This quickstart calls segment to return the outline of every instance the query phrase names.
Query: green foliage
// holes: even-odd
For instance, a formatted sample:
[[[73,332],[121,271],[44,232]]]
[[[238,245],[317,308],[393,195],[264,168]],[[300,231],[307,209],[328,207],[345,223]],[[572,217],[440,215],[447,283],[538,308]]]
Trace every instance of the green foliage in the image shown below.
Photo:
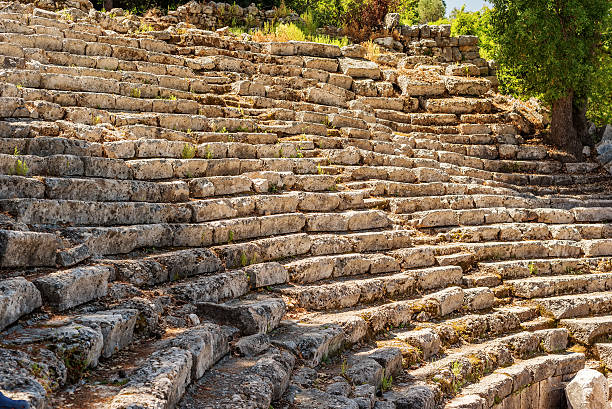
[[[181,155],[182,159],[191,159],[195,157],[197,150],[195,146],[188,143],[186,143],[183,148]]]
[[[419,0],[418,7],[418,14],[420,23],[425,23],[438,20],[443,18],[445,14],[446,8],[445,3],[441,0]]]
[[[601,52],[597,67],[593,75],[590,90],[588,94],[587,117],[592,121],[599,126],[612,123],[612,13],[608,12],[607,16],[603,25],[604,30],[601,35]]]
[[[400,24],[405,25],[414,25],[419,23],[418,6],[420,0],[400,0],[400,1],[395,10],[397,12],[400,14]]]
[[[579,98],[583,98],[587,95],[601,55],[601,48],[598,44],[605,16],[610,13],[608,0],[568,0],[561,2],[550,0],[492,0],[493,6],[491,18],[492,27],[491,34],[498,45],[495,49],[496,58],[500,65],[502,77],[513,77],[512,86],[520,94],[526,96],[540,96],[549,104],[573,92]]]
[[[390,374],[389,377],[386,377],[383,369],[383,376],[382,380],[381,389],[384,393],[385,392],[391,389],[393,381],[393,378]]]
[[[11,173],[20,176],[26,176],[29,171],[29,168],[27,164],[24,159],[20,159],[18,158],[13,168]],[[13,155],[15,156],[19,156],[20,154],[19,150],[15,146]]]
[[[347,37],[335,38],[322,34],[317,34],[316,29],[316,25],[310,16],[307,24],[284,23],[276,24],[264,23],[264,27],[253,34],[254,41],[279,41],[283,42],[290,41],[308,41],[336,45],[340,47],[350,44]]]
[[[495,44],[491,34],[492,27],[491,22],[492,10],[485,6],[480,11],[472,12],[465,11],[465,4],[459,9],[454,9],[451,13],[451,36],[468,35],[474,35],[479,37],[480,54],[483,58],[488,59],[494,58],[493,52]]]

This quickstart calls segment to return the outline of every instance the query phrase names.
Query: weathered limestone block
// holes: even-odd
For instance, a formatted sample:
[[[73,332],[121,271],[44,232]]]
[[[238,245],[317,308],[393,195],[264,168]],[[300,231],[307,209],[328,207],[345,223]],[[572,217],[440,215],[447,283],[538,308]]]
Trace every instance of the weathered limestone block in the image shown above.
[[[258,355],[267,350],[270,346],[270,339],[268,335],[263,333],[259,334],[256,334],[243,337],[238,340],[234,346],[235,350],[239,355],[244,356],[250,357]]]
[[[184,394],[186,388],[190,382],[190,377],[193,360],[191,352],[176,347],[155,352],[143,365],[130,375],[130,381],[113,399],[109,405],[109,409],[159,408],[173,408]]]
[[[592,369],[581,369],[567,386],[565,390],[570,409],[595,409],[606,408],[609,406],[608,397],[609,392],[608,383],[605,376],[601,373]]]
[[[353,357],[351,362],[348,363],[348,368],[346,371],[346,376],[350,379],[352,383],[357,385],[368,384],[375,386],[377,389],[381,385],[384,374],[384,368],[374,359],[363,357]]]
[[[170,288],[170,292],[181,298],[193,303],[204,302],[211,302],[215,303],[227,299],[235,298],[243,295],[247,293],[249,289],[249,279],[243,270],[237,270],[210,276],[202,277],[190,282],[183,282],[176,284]]]
[[[439,353],[441,345],[441,340],[439,335],[434,330],[427,328],[424,329],[404,332],[396,334],[397,338],[398,338],[409,344],[420,348],[423,354],[423,359],[427,359],[432,356]]]
[[[5,267],[49,266],[55,266],[56,252],[60,246],[59,238],[55,234],[47,233],[16,231],[0,230],[0,266]]]
[[[0,389],[4,395],[11,399],[19,401],[28,405],[22,407],[43,408],[46,404],[47,391],[45,387],[49,388],[49,381],[54,375],[58,384],[63,385],[66,379],[66,375],[65,366],[63,371],[55,371],[56,367],[51,360],[47,363],[34,361],[32,358],[22,351],[5,348],[0,349]],[[40,378],[33,376],[30,368],[35,367],[40,368]],[[46,353],[40,352],[46,358],[50,358],[54,355],[48,350],[42,350]],[[47,381],[43,381],[46,377]]]
[[[70,371],[79,371],[86,367],[96,367],[103,350],[104,343],[104,339],[99,327],[95,328],[75,323],[64,325],[65,321],[61,320],[59,321],[50,321],[43,323],[47,326],[33,327],[27,328],[17,332],[6,342],[15,345],[46,344],[53,347],[53,351],[60,360],[72,360],[84,366],[82,368],[78,365],[72,368],[66,368]]]
[[[29,281],[22,277],[17,277],[0,281],[0,331],[17,320],[22,316],[29,313],[42,306],[42,300],[41,295],[37,288]]]
[[[39,278],[35,279],[34,283],[41,293],[45,303],[61,311],[90,301],[105,295],[107,291],[107,286],[111,272],[111,267],[99,265],[97,266],[79,267],[68,270],[55,272]]]
[[[491,87],[490,81],[486,79],[457,77],[444,77],[444,81],[446,88],[451,95],[475,95],[477,96],[485,94]]]
[[[271,341],[273,345],[280,345],[301,358],[305,364],[311,367],[315,367],[320,363],[322,359],[337,352],[342,345],[344,338],[344,332],[338,325],[334,324],[317,325],[309,324],[297,324],[289,322],[281,322],[278,328],[270,334]]]
[[[204,373],[225,355],[229,352],[229,335],[227,330],[214,324],[204,324],[187,330],[167,341],[168,346],[181,348],[190,352],[193,359],[193,362],[191,367],[192,379],[198,379],[202,377]]]
[[[379,66],[374,62],[366,60],[358,60],[350,58],[340,58],[339,61],[340,69],[342,73],[351,77],[356,78],[368,78],[376,80],[380,78],[381,72]]]
[[[286,305],[282,298],[260,298],[262,299],[232,300],[224,304],[206,303],[202,303],[198,304],[198,311],[202,314],[211,318],[220,323],[231,325],[240,329],[244,335],[249,335],[268,332],[276,328],[286,311]]]
[[[403,95],[414,96],[434,96],[441,95],[447,90],[443,81],[428,82],[420,80],[407,76],[399,75],[397,79],[397,83],[401,90]]]
[[[102,356],[106,358],[110,357],[116,352],[127,346],[132,342],[134,329],[139,313],[137,309],[119,309],[115,310],[107,310],[92,314],[81,315],[74,321],[93,328],[99,328],[103,337],[103,343]]]
[[[259,288],[288,282],[289,276],[287,269],[282,265],[276,262],[271,262],[267,263],[261,263],[250,266],[244,268],[245,273],[250,277],[251,286],[254,288]]]

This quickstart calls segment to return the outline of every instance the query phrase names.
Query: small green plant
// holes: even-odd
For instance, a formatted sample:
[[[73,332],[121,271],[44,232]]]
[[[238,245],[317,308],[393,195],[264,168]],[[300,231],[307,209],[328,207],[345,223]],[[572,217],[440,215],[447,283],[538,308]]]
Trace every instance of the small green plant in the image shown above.
[[[20,83],[16,85],[17,89],[23,89],[23,85]]]
[[[174,101],[178,100],[176,99],[178,98],[174,95],[170,95],[169,98],[169,100]]]
[[[74,19],[74,17],[72,15],[68,10],[65,9],[60,11],[60,15],[61,19],[68,21],[73,21]]]
[[[241,266],[244,267],[248,265],[248,259],[246,253],[242,252],[241,255]]]
[[[11,173],[12,173],[19,176],[26,176],[29,171],[29,168],[27,164],[24,159],[22,159],[18,158],[15,164]],[[17,147],[16,148],[15,146],[13,155],[19,157],[20,153]]]
[[[277,193],[278,191],[278,185],[274,183],[270,183],[268,187],[268,192],[271,193]]]
[[[231,230],[229,230],[228,235],[228,244],[231,244],[233,242],[234,238],[234,232]]]
[[[141,96],[141,90],[137,88],[132,88],[130,91],[130,96],[133,98],[140,98]]]
[[[143,22],[140,26],[135,32],[136,33],[144,33],[154,31],[153,25],[147,24]]]
[[[343,359],[341,365],[341,376],[345,377],[346,376],[347,364],[347,360],[345,359]]]
[[[325,173],[325,172],[319,163],[317,166],[317,173],[320,175],[324,175]]]
[[[457,361],[454,361],[451,367],[451,371],[455,378],[457,378],[461,375],[462,367],[463,367],[461,362]]]
[[[228,129],[227,131],[226,127],[223,127],[220,131],[220,133],[228,133]]]
[[[534,262],[530,262],[528,265],[529,270],[529,274],[532,275],[539,275],[539,271],[537,267]]]
[[[390,390],[392,386],[393,380],[393,378],[390,374],[389,377],[386,377],[383,369],[383,376],[382,380],[381,389],[383,392]]]
[[[197,150],[195,146],[188,143],[186,143],[183,148],[182,153],[181,155],[182,159],[191,159],[195,157]]]
[[[205,150],[205,155],[206,159],[212,159],[213,157],[213,155],[210,149],[209,145],[206,145]]]

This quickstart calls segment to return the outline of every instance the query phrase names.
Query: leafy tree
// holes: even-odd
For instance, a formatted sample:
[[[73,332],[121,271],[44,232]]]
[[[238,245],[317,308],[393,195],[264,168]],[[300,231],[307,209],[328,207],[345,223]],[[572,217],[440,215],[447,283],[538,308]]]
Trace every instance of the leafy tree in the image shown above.
[[[418,7],[418,11],[419,19],[421,23],[425,23],[435,21],[443,18],[446,10],[446,6],[443,0],[419,0]]]
[[[491,22],[492,10],[485,6],[480,10],[473,12],[465,11],[465,4],[459,9],[455,8],[450,12],[451,24],[451,36],[466,35],[474,35],[479,37],[480,55],[486,59],[492,59],[495,45],[494,41],[491,35]]]
[[[607,17],[607,21],[603,26],[601,54],[597,70],[593,76],[588,99],[587,117],[596,124],[600,126],[607,124],[612,124],[612,15],[610,12]]]
[[[400,23],[404,25],[411,25],[418,24],[419,20],[418,9],[419,0],[400,0],[400,1],[396,10],[394,10],[400,14]]]
[[[552,106],[552,116],[549,141],[581,157],[582,140],[586,135],[586,103],[602,59],[603,47],[601,38],[605,19],[609,21],[610,5],[608,0],[490,0],[494,5],[491,18],[492,26],[491,32],[497,44],[496,54],[500,67],[500,74],[514,79],[513,86],[524,96],[538,96]]]

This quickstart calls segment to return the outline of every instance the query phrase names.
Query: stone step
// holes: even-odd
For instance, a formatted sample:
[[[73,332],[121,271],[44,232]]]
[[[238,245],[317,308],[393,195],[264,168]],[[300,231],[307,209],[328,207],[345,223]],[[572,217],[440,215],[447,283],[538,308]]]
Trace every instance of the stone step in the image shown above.
[[[559,320],[559,325],[565,328],[569,331],[571,337],[578,342],[585,345],[593,345],[598,340],[605,337],[607,339],[612,331],[612,316],[590,316],[592,317],[578,318],[568,318]]]
[[[413,184],[409,183],[382,181],[369,181],[365,182],[359,182],[345,183],[345,186],[352,189],[363,189],[368,188],[372,190],[374,196],[402,197],[409,198],[436,196],[475,195],[475,194],[496,195],[502,195],[506,194],[514,197],[518,192],[515,190],[491,186],[480,186],[475,184],[469,184],[450,182],[434,182]]]
[[[178,98],[198,100],[198,95],[210,92],[211,88],[208,84],[198,78],[182,78],[166,75],[156,76],[152,74],[134,73],[121,73],[114,71],[101,70],[54,66],[27,62],[25,70],[12,71],[7,69],[0,78],[4,82],[15,85],[20,84],[24,87],[51,90],[89,92],[129,96],[137,98],[169,98],[173,95]]]
[[[585,355],[578,353],[571,353],[562,355],[552,354],[529,359],[495,371],[491,374],[483,377],[480,381],[463,389],[462,395],[451,400],[443,408],[448,409],[475,408],[484,409],[502,405],[502,407],[521,405],[521,402],[535,402],[552,407],[561,407],[566,404],[565,385],[585,364]]]
[[[610,256],[612,250],[610,246],[612,239],[595,239],[591,240],[572,241],[570,240],[545,240],[537,241],[526,240],[519,242],[502,242],[470,243],[460,244],[463,249],[474,254],[477,261],[488,261],[518,259],[533,259],[545,256],[551,258],[568,257],[575,258],[581,255],[588,257]]]
[[[296,307],[318,310],[340,309],[387,299],[396,299],[418,294],[428,290],[433,290],[461,283],[461,268],[449,266],[415,270],[369,278],[345,280],[319,284],[315,286],[299,286],[280,289],[281,294],[292,299]],[[376,274],[381,272],[398,271],[399,267],[398,263],[387,256],[379,255],[372,257],[353,257],[359,255],[345,255],[348,257],[335,257],[336,266],[332,267],[331,277],[335,277],[356,274]],[[306,272],[312,272],[312,274],[303,278],[298,282],[311,282],[322,278],[317,264],[311,264]],[[345,261],[352,259],[354,263],[361,262],[364,266],[357,266],[356,270],[346,272],[350,264]],[[387,260],[395,262],[382,270],[378,266],[381,260]],[[296,278],[292,273],[293,266],[289,266],[290,282],[296,282]],[[344,265],[343,269],[338,269],[338,264]]]
[[[304,157],[307,150],[313,150],[312,142],[290,141],[273,144],[250,144],[235,142],[214,142],[203,144],[196,144],[180,141],[170,141],[163,139],[131,140],[108,142],[102,144],[55,137],[20,138],[8,138],[0,139],[0,152],[9,155],[14,154],[15,148],[23,155],[46,156],[57,154],[70,154],[80,156],[91,156],[128,159],[164,158],[189,159],[190,156],[209,159],[233,158],[244,159],[281,158],[291,158]]]
[[[0,267],[6,268],[27,267],[55,266],[56,260],[56,252],[61,246],[60,238],[56,234],[27,231],[8,230],[0,229],[0,262]]]
[[[450,152],[466,156],[492,160],[499,159],[506,160],[529,161],[541,161],[547,159],[551,159],[548,155],[548,150],[546,147],[537,145],[532,146],[526,145],[518,145],[502,144],[498,145],[486,144],[457,144],[427,139],[414,138],[415,146],[416,149],[422,149],[431,150],[439,152]],[[520,168],[521,162],[519,162],[514,165]]]
[[[462,195],[446,194],[442,190],[440,196],[435,194],[404,198],[390,198],[390,209],[395,213],[411,213],[423,211],[449,209],[460,210],[501,207],[530,209],[537,208],[570,209],[576,207],[608,207],[612,204],[609,200],[603,199],[598,199],[579,201],[575,201],[571,199],[556,198],[550,199],[532,196],[528,194],[506,192],[498,194],[473,193],[468,196]]]
[[[428,112],[435,113],[471,114],[474,113],[488,113],[491,109],[491,105],[490,101],[483,99],[470,98],[454,97],[455,98],[441,99],[428,99],[425,104],[425,108]]]
[[[585,274],[596,268],[602,271],[607,271],[602,268],[597,268],[603,259],[599,258],[571,258],[566,258],[539,259],[527,260],[512,260],[497,262],[482,262],[478,264],[479,270],[487,274],[491,274],[496,275],[503,279],[527,278],[536,275],[540,276],[570,274]]]
[[[351,345],[388,329],[400,327],[419,321],[423,322],[435,318],[441,318],[461,309],[463,305],[464,291],[458,287],[450,287],[414,300],[393,301],[379,306],[354,309],[332,313],[313,313],[303,318],[304,322],[313,325],[336,325],[343,330],[344,343]]]
[[[596,293],[558,296],[546,298],[534,299],[534,302],[542,308],[544,314],[552,317],[557,320],[562,319],[569,319],[585,317],[608,313],[612,312],[611,302],[612,296],[612,292],[598,292]]]
[[[456,395],[466,385],[480,379],[486,374],[506,366],[513,367],[520,359],[524,359],[538,353],[548,353],[565,349],[567,342],[567,332],[562,329],[541,330],[533,333],[522,332],[479,344],[463,346],[454,351],[448,351],[445,357],[427,364],[420,368],[407,372],[418,380],[436,382],[446,396]],[[543,365],[550,364],[550,360],[541,358]]]
[[[63,311],[106,295],[108,282],[111,277],[112,270],[109,266],[99,265],[94,265],[53,272],[43,276],[36,278],[33,282],[40,292],[42,296],[43,304],[59,311]]]
[[[0,281],[0,330],[2,330],[16,321],[24,315],[28,314],[42,306],[42,298],[39,290],[30,282],[22,277],[16,277],[7,279]]]
[[[505,284],[509,285],[511,293],[516,297],[531,299],[565,294],[585,293],[607,291],[612,289],[612,273],[594,273],[577,276],[575,275],[559,275],[551,277],[535,277],[506,281]]]
[[[424,348],[428,350],[427,354],[423,351],[412,358],[421,358],[427,360],[428,356],[435,355],[444,348],[452,347],[454,345],[465,343],[476,344],[515,332],[521,329],[521,323],[534,318],[538,315],[537,307],[516,305],[504,307],[495,307],[490,310],[483,310],[454,318],[450,318],[439,322],[423,322],[416,325],[418,329],[393,331],[393,337],[416,348]],[[487,306],[487,298],[491,301],[490,292],[488,297],[473,298],[468,288],[464,293],[464,302],[466,306],[475,305],[474,301],[479,301],[481,306]]]
[[[214,302],[206,302],[196,303],[197,310],[199,315],[206,317],[220,324],[232,325],[240,330],[241,334],[245,335],[264,334],[274,330],[279,324],[287,310],[285,303],[282,298],[269,297],[261,295],[257,296],[231,300],[227,302],[219,304]],[[190,302],[198,300],[190,298]]]
[[[114,396],[107,408],[125,408],[142,403],[164,407],[174,407],[183,396],[189,384],[199,378],[222,357],[229,352],[228,336],[224,330],[216,325],[206,324],[187,330],[172,338],[163,342],[160,348],[144,360],[142,364],[131,372],[128,383]]]
[[[505,223],[452,228],[449,232],[445,227],[440,234],[446,240],[452,242],[475,242],[532,239],[544,240],[548,239],[565,240],[598,239],[610,238],[612,230],[609,224],[598,223],[588,224],[557,224],[553,225],[542,223],[534,222]],[[522,211],[524,216],[525,209],[511,209],[508,218],[519,215]],[[487,216],[491,216],[487,209],[484,214],[486,223]],[[533,214],[544,209],[533,209]],[[465,217],[468,213],[461,212],[461,217]],[[440,230],[434,228],[432,233]],[[527,214],[531,213],[530,209]]]
[[[484,208],[459,210],[449,209],[433,210],[413,213],[411,217],[413,226],[420,228],[474,225],[478,226],[488,224],[534,222],[548,224],[570,224],[584,222],[606,222],[612,219],[612,208],[576,208],[569,210],[550,208],[515,208],[501,207],[499,208]]]
[[[96,157],[86,157],[71,155],[54,155],[42,157],[27,155],[12,155],[0,154],[0,173],[7,175],[19,173],[16,169],[18,160],[22,161],[28,167],[23,172],[25,176],[76,176],[95,177],[109,179],[126,179],[151,180],[213,176],[232,176],[250,172],[292,172],[298,175],[303,174],[317,174],[317,167],[313,160],[308,158],[226,159],[142,159],[126,161],[119,159]]]
[[[181,56],[157,52],[151,52],[145,49],[139,47],[138,40],[130,39],[131,43],[129,45],[123,44],[119,45],[100,41],[87,41],[74,38],[63,38],[63,32],[57,31],[56,36],[45,34],[22,34],[6,32],[2,35],[3,42],[14,44],[26,49],[30,49],[34,48],[47,53],[51,52],[67,54],[66,56],[73,57],[70,61],[77,59],[82,56],[97,57],[106,57],[111,59],[115,64],[119,61],[135,64],[137,61],[184,67],[186,64],[186,59]],[[121,38],[125,41],[125,37]]]
[[[424,132],[414,132],[406,134],[398,134],[393,138],[399,141],[414,141],[417,139],[435,141],[446,144],[471,145],[521,145],[524,141],[522,137],[514,134],[508,125],[503,123],[503,118],[497,118],[494,123],[489,124],[469,123],[473,118],[466,118],[467,122],[462,119],[458,121],[465,122],[458,125],[461,134],[440,134]],[[452,114],[442,114],[447,115],[455,116]]]
[[[180,409],[192,409],[204,402],[211,402],[218,408],[240,408],[255,407],[266,408],[270,406],[271,402],[280,399],[288,386],[291,372],[295,364],[295,358],[291,353],[272,347],[264,354],[256,358],[226,358],[212,368],[199,380],[190,386],[182,400],[175,406]]]

